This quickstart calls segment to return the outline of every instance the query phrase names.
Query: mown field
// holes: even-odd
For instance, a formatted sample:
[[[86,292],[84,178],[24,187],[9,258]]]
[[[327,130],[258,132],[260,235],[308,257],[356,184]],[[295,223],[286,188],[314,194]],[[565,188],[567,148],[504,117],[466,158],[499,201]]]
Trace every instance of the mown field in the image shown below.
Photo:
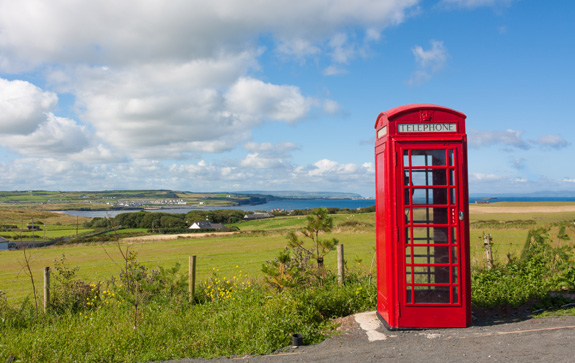
[[[286,244],[285,235],[291,230],[303,227],[306,221],[304,216],[296,216],[237,223],[242,232],[236,235],[223,237],[216,234],[205,238],[186,238],[168,241],[134,243],[114,242],[59,246],[28,250],[36,286],[41,286],[41,272],[45,266],[54,266],[54,261],[65,255],[69,266],[79,266],[78,276],[90,282],[97,282],[119,274],[122,259],[119,248],[127,248],[138,253],[138,261],[150,268],[169,267],[179,262],[187,272],[188,256],[197,255],[198,281],[206,280],[216,269],[224,277],[232,278],[238,267],[243,272],[254,278],[261,277],[261,266],[267,260],[273,259]],[[506,261],[507,255],[518,256],[521,252],[528,232],[531,228],[565,220],[575,220],[575,203],[496,203],[471,213],[471,247],[472,265],[479,266],[485,263],[481,237],[483,232],[491,234],[493,239],[493,249],[496,262]],[[336,237],[345,247],[345,253],[348,267],[355,269],[375,269],[373,262],[375,247],[375,213],[334,215],[334,231],[325,238]],[[1,251],[0,256],[0,290],[6,291],[9,301],[16,303],[31,293],[30,279],[24,272],[24,251]],[[335,269],[336,255],[334,251],[326,256],[326,265]],[[575,239],[575,230],[567,231],[572,241],[556,243],[573,243]],[[553,212],[560,207],[571,207],[573,211]],[[66,216],[69,225],[75,225],[77,218]],[[525,213],[525,207],[534,207],[533,212]],[[511,213],[506,208],[515,208],[517,213]],[[497,213],[498,208],[507,212]],[[55,220],[50,223],[63,223]]]

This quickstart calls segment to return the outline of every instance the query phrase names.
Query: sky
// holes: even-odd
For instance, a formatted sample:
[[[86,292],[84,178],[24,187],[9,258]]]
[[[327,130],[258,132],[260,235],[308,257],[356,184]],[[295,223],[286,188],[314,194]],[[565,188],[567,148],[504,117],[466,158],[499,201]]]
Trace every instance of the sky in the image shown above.
[[[374,197],[374,166],[375,121],[379,113],[397,106],[414,103],[432,103],[452,108],[467,114],[470,193],[528,193],[538,191],[575,191],[574,145],[575,141],[575,2],[569,0],[543,1],[513,0],[200,0],[104,0],[96,1],[60,0],[0,0],[0,190],[64,190],[166,189],[197,192],[264,190],[292,190],[350,192]]]

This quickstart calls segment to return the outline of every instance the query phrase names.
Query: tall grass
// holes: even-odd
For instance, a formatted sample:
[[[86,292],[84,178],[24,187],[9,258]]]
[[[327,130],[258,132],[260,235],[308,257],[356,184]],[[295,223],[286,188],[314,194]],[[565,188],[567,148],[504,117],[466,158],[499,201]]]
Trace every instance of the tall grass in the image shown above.
[[[157,290],[155,294],[148,295],[139,312],[137,324],[134,323],[134,305],[125,294],[120,293],[121,286],[117,282],[107,286],[94,284],[87,303],[76,309],[53,310],[35,319],[28,301],[16,309],[0,304],[0,361],[5,361],[12,357],[24,362],[133,362],[202,357],[208,358],[222,356],[271,353],[290,344],[292,334],[303,334],[305,344],[317,343],[332,333],[333,324],[329,319],[375,308],[375,285],[366,278],[351,273],[346,285],[339,286],[335,277],[329,274],[322,284],[310,289],[292,289],[278,293],[249,279],[236,279],[225,298],[210,298],[207,281],[196,297],[195,304],[190,303],[182,287],[170,294],[164,289]]]

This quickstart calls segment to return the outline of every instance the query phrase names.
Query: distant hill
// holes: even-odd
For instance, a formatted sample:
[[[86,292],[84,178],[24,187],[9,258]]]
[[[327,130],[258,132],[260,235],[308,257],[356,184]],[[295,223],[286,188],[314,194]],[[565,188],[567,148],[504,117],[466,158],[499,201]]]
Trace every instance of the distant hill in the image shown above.
[[[247,194],[270,195],[274,197],[280,198],[291,199],[362,199],[363,197],[356,193],[328,192],[316,192],[294,191],[241,191],[233,193],[237,194]]]
[[[575,197],[575,191],[536,191],[538,192],[526,193],[470,193],[470,198],[543,198],[547,197],[554,198],[571,198]]]

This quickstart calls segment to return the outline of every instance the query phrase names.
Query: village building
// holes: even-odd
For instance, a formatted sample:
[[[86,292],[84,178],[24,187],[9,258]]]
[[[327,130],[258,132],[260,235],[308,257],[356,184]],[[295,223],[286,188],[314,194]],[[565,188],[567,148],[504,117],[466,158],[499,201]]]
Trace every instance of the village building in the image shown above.
[[[265,212],[255,212],[252,214],[247,214],[244,216],[244,220],[252,220],[269,218],[273,218],[275,217],[273,214]]]
[[[194,230],[208,229],[212,230],[213,229],[217,230],[226,229],[227,227],[221,224],[215,223],[211,223],[207,218],[205,221],[201,221],[193,222],[191,226],[187,229],[196,229]]]

